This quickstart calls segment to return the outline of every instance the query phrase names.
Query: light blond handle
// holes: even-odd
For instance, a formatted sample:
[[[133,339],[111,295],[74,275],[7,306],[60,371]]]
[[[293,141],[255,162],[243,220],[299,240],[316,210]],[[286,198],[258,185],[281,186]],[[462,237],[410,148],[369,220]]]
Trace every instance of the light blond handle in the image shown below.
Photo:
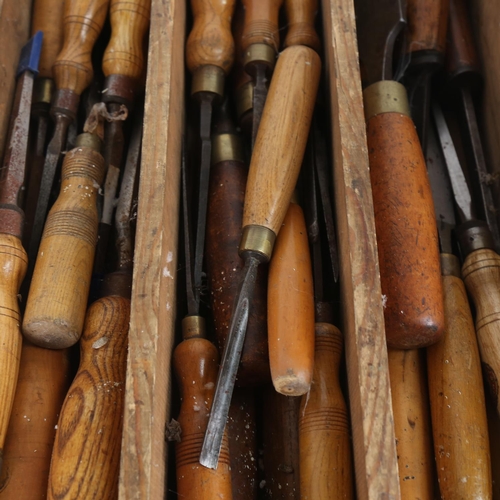
[[[286,49],[279,56],[266,101],[252,156],[246,190],[243,226],[252,225],[265,226],[277,234],[285,216],[297,179],[305,149],[318,87],[321,68],[320,58],[314,50],[303,46],[294,46]]]
[[[91,278],[98,229],[97,194],[104,175],[104,161],[101,155],[89,147],[78,147],[66,154],[63,166],[60,195],[49,213],[45,226],[34,270],[23,323],[23,334],[37,345],[50,348],[64,348],[75,344],[79,339],[82,332]]]

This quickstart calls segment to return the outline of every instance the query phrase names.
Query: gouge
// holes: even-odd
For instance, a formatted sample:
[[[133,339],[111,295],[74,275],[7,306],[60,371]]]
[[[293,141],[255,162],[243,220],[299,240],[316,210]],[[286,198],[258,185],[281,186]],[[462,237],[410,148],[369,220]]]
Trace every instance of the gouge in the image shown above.
[[[25,177],[28,136],[33,85],[38,66],[43,35],[39,31],[22,50],[17,71],[17,82],[12,114],[9,130],[6,151],[0,175],[0,249],[2,276],[0,290],[0,343],[3,347],[0,351],[0,365],[2,369],[0,388],[0,398],[2,402],[0,410],[0,469],[2,461],[3,449],[17,382],[21,349],[20,313],[17,294],[27,268],[27,255],[21,243],[24,225],[24,214],[22,210],[22,194]]]
[[[441,499],[491,498],[492,485],[486,407],[477,338],[465,288],[461,276],[459,260],[453,253],[452,229],[456,226],[451,188],[433,124],[429,128],[427,165],[435,202],[437,223],[441,250],[441,264],[443,277],[446,329],[442,339],[427,349],[427,369],[435,456]]]
[[[358,0],[356,4],[357,24],[361,71],[364,87],[364,102],[367,125],[367,138],[372,188],[387,342],[390,347],[410,349],[427,346],[438,340],[444,331],[443,297],[437,234],[432,196],[420,143],[410,116],[406,91],[402,85],[392,80],[392,62],[394,41],[404,24],[406,7],[404,1],[383,0],[379,2]]]
[[[295,46],[286,49],[281,53],[270,88],[252,157],[246,189],[243,222],[243,232],[239,250],[245,261],[242,284],[235,302],[228,338],[217,382],[213,408],[211,412],[200,460],[202,464],[212,468],[216,467],[224,428],[226,421],[248,320],[249,306],[259,264],[269,261],[276,236],[281,226],[295,186],[303,157],[319,81],[321,63],[319,57],[311,48]]]
[[[255,143],[267,93],[267,88],[266,84],[273,70],[279,48],[279,31],[278,16],[283,0],[243,0],[245,12],[244,26],[242,36],[242,46],[245,70],[251,75],[254,81],[253,102],[252,147]]]

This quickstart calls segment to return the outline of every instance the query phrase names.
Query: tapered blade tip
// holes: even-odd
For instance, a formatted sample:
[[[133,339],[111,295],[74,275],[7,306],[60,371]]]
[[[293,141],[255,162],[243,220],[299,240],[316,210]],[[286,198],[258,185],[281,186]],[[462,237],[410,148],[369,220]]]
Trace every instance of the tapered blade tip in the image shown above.
[[[208,468],[215,470],[217,469],[218,463],[219,454],[214,454],[211,450],[207,450],[203,449],[201,454],[200,456],[199,463],[205,467]]]

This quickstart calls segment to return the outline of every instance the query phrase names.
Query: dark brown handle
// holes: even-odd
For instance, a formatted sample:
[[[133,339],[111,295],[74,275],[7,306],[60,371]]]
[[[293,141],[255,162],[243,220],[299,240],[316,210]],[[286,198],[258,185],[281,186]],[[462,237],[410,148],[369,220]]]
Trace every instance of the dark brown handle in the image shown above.
[[[251,44],[263,44],[271,46],[277,53],[279,49],[279,21],[278,23],[279,10],[284,0],[243,0],[243,4],[245,8],[245,18],[242,39],[242,47],[245,52]]]
[[[320,40],[314,26],[316,16],[318,9],[318,4],[317,0],[285,0],[285,8],[287,16],[288,26],[288,31],[284,43],[284,47],[295,45],[305,45],[319,52],[321,45]]]

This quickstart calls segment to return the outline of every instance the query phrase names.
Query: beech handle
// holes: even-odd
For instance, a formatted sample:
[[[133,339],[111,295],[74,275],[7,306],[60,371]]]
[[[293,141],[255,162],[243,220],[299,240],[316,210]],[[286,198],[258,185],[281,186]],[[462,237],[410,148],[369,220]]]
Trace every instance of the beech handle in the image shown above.
[[[69,347],[78,341],[82,332],[92,272],[98,228],[97,194],[104,177],[104,158],[90,147],[78,147],[66,154],[62,170],[61,191],[47,218],[32,277],[23,324],[23,334],[37,345],[50,348],[60,348]]]
[[[14,399],[18,376],[22,342],[20,327],[21,320],[17,294],[27,269],[27,255],[19,238],[6,234],[0,234],[0,268],[2,272],[0,283],[0,346],[0,365],[1,369],[0,384],[0,426],[0,466],[10,416]]]
[[[243,226],[252,225],[264,226],[277,234],[285,216],[298,176],[303,158],[314,107],[318,87],[321,68],[320,58],[314,50],[303,46],[294,46],[286,49],[279,56],[267,97],[252,156],[247,183],[243,220]]]
[[[386,332],[388,345],[394,348],[406,349],[423,347],[438,341],[444,330],[443,296],[437,233],[432,195],[420,143],[412,119],[400,113],[388,112],[372,116],[367,122],[367,137],[382,290],[384,297],[384,311]]]
[[[500,408],[498,396],[500,377],[500,256],[491,249],[481,249],[473,252],[465,258],[462,269],[462,274],[465,285],[473,301],[476,311],[476,331],[485,375],[494,399],[497,411],[500,415]]]
[[[151,0],[111,0],[110,7],[111,37],[103,56],[102,67],[105,76],[116,75],[122,75],[130,78],[136,82],[140,80],[143,74],[144,67],[143,41],[150,22]]]
[[[313,375],[314,359],[314,334],[315,328],[313,279],[306,224],[302,210],[298,204],[290,203],[283,225],[278,235],[269,268],[268,289],[268,335],[270,367],[273,384],[277,392],[287,396],[301,396],[309,390]]]
[[[68,90],[80,95],[88,86],[92,80],[93,74],[91,55],[94,45],[103,27],[108,11],[109,0],[66,0],[64,14],[64,40],[62,49],[57,58],[53,68],[54,79],[58,90]]]
[[[191,0],[191,7],[194,18],[193,28],[188,37],[186,48],[186,60],[189,71],[193,73],[201,66],[211,65],[219,67],[227,76],[234,61],[234,42],[231,32],[231,22],[235,6],[235,0]]]
[[[446,499],[459,498],[491,498],[492,484],[488,432],[483,382],[476,333],[464,284],[458,276],[443,276],[446,323],[446,330],[442,340],[427,349],[427,368],[436,464],[441,497]],[[449,410],[453,408],[460,408],[459,413]]]
[[[264,44],[273,48],[276,53],[279,51],[279,11],[284,0],[243,0],[242,2],[245,9],[245,15],[242,39],[242,45],[243,51],[246,51],[250,45],[257,44]]]
[[[39,64],[39,71],[38,76],[44,78],[53,78],[52,68],[61,49],[63,41],[63,22],[64,0],[34,0],[33,9],[32,27],[31,32],[33,36],[38,31],[43,31],[43,41]]]
[[[129,321],[130,317],[130,300],[122,297],[114,296],[99,299],[91,305],[86,316],[85,327],[81,340],[80,351],[81,356],[79,369],[65,399],[59,419],[49,474],[48,498],[53,500],[64,498],[116,498],[118,493],[118,485],[124,400]]]
[[[284,47],[296,45],[302,45],[307,46],[319,52],[321,48],[321,43],[318,35],[315,29],[315,17],[318,11],[318,4],[317,0],[285,0],[285,8],[287,16],[288,30],[284,43]]]

